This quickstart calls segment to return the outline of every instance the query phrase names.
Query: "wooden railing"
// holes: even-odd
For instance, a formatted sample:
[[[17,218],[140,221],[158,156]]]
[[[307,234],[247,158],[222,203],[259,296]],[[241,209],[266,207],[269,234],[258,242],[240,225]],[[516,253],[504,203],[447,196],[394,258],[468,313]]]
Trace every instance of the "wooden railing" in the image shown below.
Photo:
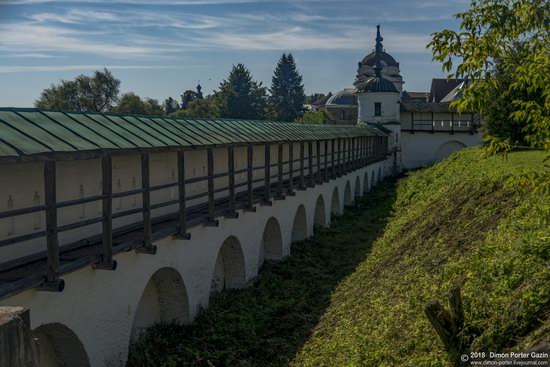
[[[64,284],[59,275],[92,262],[95,269],[115,270],[113,236],[138,230],[140,239],[134,247],[137,252],[155,254],[157,249],[152,242],[161,235],[153,234],[153,225],[164,220],[176,220],[177,224],[174,235],[179,239],[190,239],[188,226],[202,223],[207,226],[218,226],[218,217],[237,218],[239,209],[255,211],[255,204],[271,205],[271,199],[284,199],[285,195],[292,195],[296,189],[302,190],[341,176],[386,158],[387,150],[387,137],[377,136],[366,136],[353,138],[340,138],[331,140],[254,144],[246,144],[247,163],[245,168],[235,170],[235,148],[244,145],[227,145],[227,171],[214,174],[214,147],[206,147],[207,163],[207,175],[198,177],[186,177],[186,164],[185,149],[177,150],[177,181],[150,186],[150,152],[141,152],[141,188],[113,193],[113,167],[111,155],[102,155],[101,160],[101,194],[78,199],[58,202],[56,182],[56,160],[44,161],[45,204],[0,212],[0,219],[9,218],[32,213],[45,212],[46,230],[0,239],[0,248],[45,236],[47,247],[47,253],[28,255],[0,265],[0,273],[45,258],[47,262],[46,281],[42,283],[41,289],[58,291],[62,290]],[[58,237],[59,233],[91,225],[101,223],[101,234],[97,240],[89,240],[80,247],[98,245],[101,252],[68,267],[60,266],[60,249]],[[58,209],[92,202],[101,202],[101,216],[58,226]],[[142,195],[142,206],[113,213],[113,199],[127,197],[133,195]],[[151,204],[151,192],[178,187],[178,199]],[[143,220],[113,231],[113,219],[141,214]],[[253,166],[254,145],[264,145],[264,165]],[[191,195],[186,194],[186,185],[206,181],[207,191]],[[154,219],[151,210],[177,205],[177,211]],[[215,187],[215,179],[228,178],[227,186]],[[271,146],[277,144],[277,159],[274,163],[271,158]],[[246,181],[235,183],[235,175],[246,173]],[[188,202],[203,198],[206,202],[189,207]],[[264,177],[254,179],[254,171],[264,170]],[[299,144],[299,157],[295,159],[294,144]],[[284,160],[284,145],[288,145],[288,160]],[[205,207],[207,215],[196,215]],[[227,193],[223,198],[215,195],[223,192]],[[308,144],[308,156],[305,155],[305,144]],[[316,154],[312,155],[314,143],[316,147]]]
[[[480,127],[480,115],[472,113],[467,116],[450,113],[451,117],[450,119],[443,119],[435,117],[433,112],[430,118],[420,117],[412,111],[410,122],[402,122],[402,131],[407,131],[412,133],[417,132],[450,132],[448,133],[462,132],[475,133]],[[420,116],[425,116],[427,113],[421,113]]]

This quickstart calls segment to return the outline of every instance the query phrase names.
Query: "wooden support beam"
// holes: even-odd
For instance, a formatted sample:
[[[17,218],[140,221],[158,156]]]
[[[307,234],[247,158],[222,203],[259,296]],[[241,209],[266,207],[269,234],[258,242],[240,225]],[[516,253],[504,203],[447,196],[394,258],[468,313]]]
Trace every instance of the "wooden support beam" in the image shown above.
[[[315,185],[315,178],[313,168],[313,143],[312,141],[308,141],[308,166],[309,164],[308,171],[308,186],[310,187],[314,187]]]
[[[148,152],[141,152],[141,162],[142,194],[142,205],[143,227],[143,246],[136,249],[137,253],[155,254],[157,249],[153,244],[152,233],[151,201],[150,198],[150,159]]]
[[[343,172],[342,163],[342,155],[343,143],[343,139],[339,138],[338,139],[338,156],[337,163],[338,161],[337,167],[338,165],[337,173],[337,177],[341,177]]]
[[[294,170],[294,151],[293,153],[294,143],[292,142],[290,143],[289,144],[289,155],[288,153],[289,159],[288,180],[288,195],[293,195],[294,193],[294,184],[293,179],[294,181],[294,174],[293,176]]]
[[[56,185],[56,162],[52,160],[44,162],[44,176],[45,198],[46,235],[47,251],[47,262],[48,266],[47,279],[38,289],[48,291],[62,291],[64,288],[64,281],[59,278],[59,250],[57,222],[57,208]]]
[[[255,209],[253,199],[253,145],[248,143],[247,148],[247,205],[246,210],[251,211]]]
[[[229,210],[225,217],[228,218],[234,219],[238,218],[238,214],[235,209],[235,171],[234,166],[235,162],[234,153],[234,146],[228,146],[228,180]]]
[[[317,173],[316,177],[317,176],[315,181],[319,183],[323,181],[321,174],[321,144],[320,140],[317,140],[316,143],[316,155]]]
[[[264,152],[265,168],[264,173],[265,171],[264,184],[264,196],[262,204],[265,205],[271,205],[270,194],[270,179],[271,169],[270,150],[271,148],[269,143],[268,143],[266,144],[265,145]]]
[[[332,139],[331,142],[331,178],[336,178],[336,169],[335,154],[336,156],[335,147],[335,139]]]
[[[306,189],[305,184],[304,165],[304,141],[300,142],[300,184],[299,189],[304,191],[305,187]]]
[[[215,227],[218,226],[218,220],[215,219],[215,196],[214,173],[214,155],[212,147],[207,147],[207,170],[208,196],[208,217],[205,226],[211,226]]]
[[[178,207],[179,227],[178,232],[176,235],[176,239],[188,240],[191,238],[191,234],[187,232],[187,213],[186,196],[185,173],[185,153],[182,149],[177,152],[178,178]]]
[[[324,181],[327,182],[329,181],[329,174],[328,155],[328,140],[325,140],[324,143]]]
[[[101,158],[102,176],[102,193],[103,197],[102,202],[102,255],[101,261],[93,265],[93,269],[104,270],[115,270],[117,266],[117,262],[113,260],[113,253],[112,214],[112,157],[108,155]]]
[[[283,180],[284,179],[283,172],[283,147],[284,147],[282,143],[278,143],[278,175],[277,188],[278,186],[277,193],[277,199],[284,199],[284,195]]]

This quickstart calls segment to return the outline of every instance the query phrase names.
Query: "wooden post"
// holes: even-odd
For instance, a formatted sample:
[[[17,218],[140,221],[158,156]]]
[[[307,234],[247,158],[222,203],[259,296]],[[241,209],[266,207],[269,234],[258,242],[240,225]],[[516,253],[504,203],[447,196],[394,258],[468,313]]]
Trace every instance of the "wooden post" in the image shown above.
[[[411,133],[414,133],[414,112],[411,112]]]
[[[324,143],[324,181],[327,182],[329,181],[329,177],[328,160],[328,140],[325,140]]]
[[[304,166],[304,141],[300,142],[300,182],[299,189],[304,191],[305,187]]]
[[[215,219],[215,200],[214,169],[214,155],[212,147],[207,147],[207,177],[208,187],[208,216],[207,221],[204,225],[214,227],[218,226],[218,220]]]
[[[117,266],[117,262],[113,260],[112,233],[112,157],[108,155],[101,158],[102,174],[102,196],[103,194],[102,203],[102,256],[101,261],[93,266],[94,269],[107,270],[115,270]]]
[[[321,144],[320,140],[317,140],[316,143],[316,152],[317,172],[317,177],[316,181],[318,182],[322,182],[321,169]]]
[[[338,156],[337,163],[338,161],[337,167],[338,165],[338,170],[337,177],[341,177],[342,175],[342,144],[343,146],[342,139],[340,138],[338,138]]]
[[[56,162],[52,160],[45,162],[44,167],[45,206],[46,228],[47,258],[48,269],[46,282],[42,284],[39,289],[47,291],[62,291],[64,288],[64,281],[59,278],[59,247],[58,240],[57,217],[56,179]]]
[[[350,138],[349,141],[349,146],[348,153],[349,151],[348,160],[348,172],[349,172],[353,171],[354,161],[354,138]]]
[[[431,301],[425,308],[425,314],[443,343],[448,354],[454,366],[464,366],[469,365],[466,361],[462,361],[460,357],[467,352],[469,346],[464,342],[467,337],[463,337],[461,333],[464,325],[464,315],[459,287],[454,287],[451,291],[449,299],[450,312],[445,309],[438,301]]]
[[[234,161],[235,163],[234,154],[234,146],[228,146],[228,184],[229,206],[229,210],[225,217],[228,218],[234,218],[232,219],[238,218],[238,214],[235,209],[235,176]]]
[[[331,178],[335,178],[336,176],[335,153],[336,155],[335,148],[335,139],[332,139],[331,142]]]
[[[154,254],[156,253],[156,246],[153,246],[152,231],[150,189],[150,161],[148,152],[141,152],[141,161],[142,195],[142,205],[143,227],[143,246],[135,250],[139,253]]]
[[[253,196],[253,145],[248,143],[247,148],[247,208],[244,209],[247,211],[255,211]]]
[[[312,141],[308,141],[308,166],[309,164],[308,171],[308,186],[310,187],[314,187],[315,185],[315,180],[313,168],[313,143]]]
[[[176,238],[185,240],[189,240],[191,237],[190,233],[187,232],[186,199],[185,171],[185,153],[182,149],[177,152],[178,178],[178,199],[179,205],[178,209],[179,219],[179,228],[177,233]]]
[[[432,126],[431,132],[434,133],[435,125],[434,117],[434,113],[432,110],[431,115],[431,126],[432,124],[431,128]]]
[[[294,170],[294,158],[293,149],[294,143],[292,142],[290,143],[289,144],[289,152],[288,157],[289,155],[288,185],[288,192],[289,196],[294,194],[293,189],[294,191],[294,184],[293,180],[294,180],[293,174]]]
[[[351,171],[355,170],[357,167],[357,138],[352,138],[351,141]]]
[[[272,203],[270,199],[270,193],[271,189],[270,187],[271,171],[270,149],[271,149],[269,142],[265,145],[264,156],[265,160],[265,164],[264,191],[264,198],[262,204],[265,205],[271,205]]]
[[[451,113],[451,134],[454,134],[454,115],[455,114]],[[432,113],[433,115],[433,112]]]
[[[278,147],[277,176],[277,194],[276,199],[279,200],[284,199],[284,191],[283,182],[284,178],[283,171],[284,167],[283,162],[284,149],[283,151],[284,146],[283,143],[278,143]]]

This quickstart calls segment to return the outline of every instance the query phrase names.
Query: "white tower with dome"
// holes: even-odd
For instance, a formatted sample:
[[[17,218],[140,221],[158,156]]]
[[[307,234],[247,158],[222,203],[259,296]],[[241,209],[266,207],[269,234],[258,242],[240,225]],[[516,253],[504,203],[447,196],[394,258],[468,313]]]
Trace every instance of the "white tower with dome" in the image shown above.
[[[382,67],[382,75],[387,79],[393,83],[400,94],[402,94],[404,81],[400,74],[399,63],[389,54],[385,52],[382,43],[383,39],[380,33],[380,25],[377,25],[377,32],[375,50],[363,58],[358,64],[358,68],[356,78],[354,85],[357,88],[369,78],[375,76],[375,72],[374,68],[377,55]]]

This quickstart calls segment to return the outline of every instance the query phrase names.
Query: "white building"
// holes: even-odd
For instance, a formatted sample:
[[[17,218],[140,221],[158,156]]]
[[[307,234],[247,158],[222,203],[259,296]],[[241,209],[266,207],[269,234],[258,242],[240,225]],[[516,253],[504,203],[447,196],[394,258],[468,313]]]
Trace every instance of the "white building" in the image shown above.
[[[404,81],[400,73],[399,64],[390,54],[386,53],[381,43],[383,39],[378,25],[375,49],[358,63],[358,68],[353,88],[347,88],[334,94],[324,106],[331,116],[333,124],[368,124],[391,134],[389,141],[389,149],[394,156],[392,169],[404,168],[409,169],[425,166],[441,160],[455,151],[465,147],[479,145],[483,136],[478,130],[480,125],[479,115],[472,113],[458,113],[451,108],[450,102],[460,96],[459,90],[464,83],[460,80],[433,79],[430,92],[409,92],[403,89]]]

